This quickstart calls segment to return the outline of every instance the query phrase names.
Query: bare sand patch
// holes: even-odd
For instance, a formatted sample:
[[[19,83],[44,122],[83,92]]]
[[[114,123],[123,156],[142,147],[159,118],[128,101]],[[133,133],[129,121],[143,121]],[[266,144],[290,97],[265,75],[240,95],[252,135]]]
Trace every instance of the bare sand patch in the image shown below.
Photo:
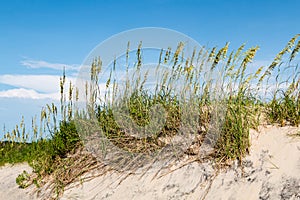
[[[7,200],[27,200],[32,199],[30,194],[28,190],[21,189],[16,183],[16,179],[18,176],[20,174],[25,170],[30,173],[32,170],[28,165],[27,163],[21,163],[23,164],[10,165],[10,164],[0,167],[0,199]]]

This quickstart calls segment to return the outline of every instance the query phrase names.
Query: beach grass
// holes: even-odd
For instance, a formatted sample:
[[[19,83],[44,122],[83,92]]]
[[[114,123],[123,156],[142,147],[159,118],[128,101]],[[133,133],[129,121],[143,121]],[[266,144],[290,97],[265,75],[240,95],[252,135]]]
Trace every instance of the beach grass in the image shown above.
[[[23,121],[12,131],[3,130],[3,138],[0,144],[0,164],[26,162],[33,168],[33,174],[29,175],[25,172],[18,177],[17,182],[22,188],[32,184],[41,187],[51,182],[51,192],[55,198],[62,194],[63,188],[81,175],[98,166],[101,160],[97,159],[90,153],[84,151],[85,137],[91,136],[93,130],[101,130],[107,140],[119,148],[131,153],[153,154],[170,145],[169,140],[179,134],[194,135],[188,139],[202,138],[198,143],[207,143],[213,145],[213,150],[209,155],[210,159],[215,160],[219,163],[237,159],[241,162],[244,156],[249,152],[250,144],[249,133],[250,129],[257,129],[262,123],[298,126],[300,122],[300,72],[297,61],[297,55],[300,45],[297,34],[288,43],[275,57],[269,66],[257,66],[254,71],[249,68],[259,48],[255,46],[245,50],[245,44],[241,45],[236,51],[231,50],[228,42],[222,48],[202,49],[194,52],[190,58],[183,57],[184,43],[179,43],[177,49],[162,50],[157,66],[157,72],[165,66],[169,66],[169,70],[162,73],[153,90],[148,90],[145,86],[150,71],[143,73],[142,42],[138,47],[136,53],[136,61],[133,74],[127,73],[124,82],[125,88],[120,86],[114,75],[116,71],[116,61],[112,66],[110,74],[106,81],[106,92],[103,100],[99,86],[99,77],[102,72],[102,63],[100,58],[95,58],[90,68],[90,79],[86,83],[85,91],[79,91],[73,83],[66,83],[65,71],[60,80],[61,104],[59,108],[52,103],[42,108],[39,127],[35,119],[32,120],[32,134],[26,133]],[[151,124],[153,120],[151,113],[154,106],[159,104],[166,114],[155,123]],[[86,96],[85,102],[87,106],[85,110],[76,110],[75,105],[81,92]],[[147,135],[146,130],[140,127],[148,127],[150,131],[161,125],[159,120],[164,122],[160,129],[153,134]],[[116,118],[116,109],[128,111],[128,115]],[[87,123],[79,129],[76,123],[82,120]],[[94,117],[97,122],[97,126],[89,124]],[[144,131],[145,137],[134,137]],[[293,72],[287,76],[285,70],[289,70]],[[69,90],[65,92],[66,84],[69,84]],[[50,136],[45,136],[46,129]],[[126,53],[128,60],[129,47]],[[186,150],[179,153],[185,154]],[[103,149],[107,148],[104,143]]]

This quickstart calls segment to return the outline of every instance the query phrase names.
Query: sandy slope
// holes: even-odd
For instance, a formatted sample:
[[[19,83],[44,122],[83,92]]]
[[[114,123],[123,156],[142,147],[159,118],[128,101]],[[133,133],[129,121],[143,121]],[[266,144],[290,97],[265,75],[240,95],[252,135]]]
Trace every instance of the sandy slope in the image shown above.
[[[118,174],[112,174],[96,178],[88,182],[83,183],[81,186],[67,190],[62,199],[158,199],[225,199],[235,199],[239,200],[258,199],[295,199],[300,198],[300,137],[288,136],[299,131],[299,129],[286,127],[282,128],[274,127],[262,128],[260,133],[253,131],[251,132],[252,144],[250,155],[244,161],[245,166],[243,172],[237,166],[221,171],[217,176],[215,170],[207,163],[191,163],[169,174],[170,169],[162,171],[154,178],[155,174],[155,170],[144,175],[139,174],[127,176]],[[175,165],[172,169],[176,169]]]
[[[95,178],[89,181],[82,183],[75,183],[67,188],[61,199],[109,199],[113,200],[120,199],[160,199],[192,199],[235,199],[239,200],[258,199],[300,199],[300,136],[294,136],[292,135],[300,131],[300,128],[285,127],[281,128],[271,126],[263,128],[259,133],[254,131],[251,132],[252,145],[250,154],[244,161],[244,168],[243,172],[236,164],[229,169],[220,171],[218,174],[209,163],[189,163],[178,169],[184,163],[179,163],[169,168],[161,170],[157,175],[155,168],[143,175],[139,172],[130,175],[124,174],[110,173]],[[0,190],[0,199],[26,199],[25,191],[18,189],[14,181],[16,174],[22,172],[23,167],[28,168],[26,165],[19,165],[12,167],[0,168],[1,187]]]
[[[299,131],[299,129],[285,127],[283,128],[270,127],[268,128],[264,128],[261,133],[252,132],[252,145],[250,155],[246,158],[243,178],[236,178],[241,177],[241,173],[235,170],[231,170],[220,174],[213,183],[211,189],[206,199],[288,199],[300,199],[300,137],[291,136]],[[220,194],[219,190],[223,191]]]
[[[13,165],[7,165],[0,167],[0,199],[3,200],[25,200],[30,199],[30,195],[29,195],[27,190],[20,189],[16,183],[16,177],[20,174],[25,170],[28,172],[31,172],[31,168],[26,164],[22,164]]]

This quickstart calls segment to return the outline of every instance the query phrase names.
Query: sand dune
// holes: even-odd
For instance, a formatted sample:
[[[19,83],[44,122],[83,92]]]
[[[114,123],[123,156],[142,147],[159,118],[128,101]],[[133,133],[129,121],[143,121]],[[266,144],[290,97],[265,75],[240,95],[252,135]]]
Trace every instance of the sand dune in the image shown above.
[[[170,169],[161,171],[154,179],[155,170],[141,177],[141,174],[127,176],[123,181],[124,175],[116,174],[111,174],[93,179],[92,181],[84,183],[78,187],[66,190],[62,199],[149,199],[220,199],[235,199],[239,200],[244,199],[293,199],[300,198],[300,137],[291,136],[300,129],[288,127],[281,128],[275,127],[262,128],[261,132],[251,131],[251,135],[252,145],[250,154],[244,161],[244,167],[243,171],[237,165],[233,165],[230,169],[223,170],[219,173],[208,163],[199,163],[193,162],[177,170],[170,172],[183,164],[182,162]],[[123,180],[120,184],[120,180]]]
[[[247,199],[300,199],[300,136],[294,135],[300,132],[300,128],[290,127],[280,127],[270,126],[261,128],[260,132],[251,131],[251,147],[250,154],[244,160],[244,166],[243,170],[234,163],[230,168],[218,171],[208,162],[203,163],[193,162],[187,164],[183,161],[161,171],[157,174],[157,169],[161,169],[161,166],[148,171],[147,173],[137,172],[133,174],[108,173],[83,183],[74,183],[67,187],[62,198],[63,200],[72,199],[109,199],[113,200],[120,199],[160,199],[192,199],[235,199],[240,200]],[[1,184],[0,193],[1,199],[28,199],[31,188],[25,190],[19,189],[15,183],[15,177],[25,169],[30,170],[27,165],[6,166],[0,169]]]

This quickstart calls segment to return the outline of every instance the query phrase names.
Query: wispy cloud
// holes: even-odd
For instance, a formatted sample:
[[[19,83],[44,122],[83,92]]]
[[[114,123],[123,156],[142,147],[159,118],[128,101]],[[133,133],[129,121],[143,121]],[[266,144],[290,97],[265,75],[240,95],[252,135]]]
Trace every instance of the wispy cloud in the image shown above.
[[[26,58],[20,62],[22,65],[27,67],[35,69],[40,68],[45,68],[57,70],[63,70],[64,67],[67,70],[78,71],[80,67],[79,65],[74,65],[76,64],[71,65],[59,63],[52,63],[45,61],[41,60],[37,60]]]
[[[59,95],[60,90],[59,86],[60,80],[60,76],[52,75],[0,75],[0,84],[4,84],[16,87],[16,89],[7,90],[3,91],[0,91],[0,97],[25,98],[40,99],[49,98],[56,99]],[[66,77],[66,84],[65,89],[68,90],[70,80],[74,85],[76,82],[76,77]]]
[[[41,92],[49,93],[57,91],[59,87],[59,84],[60,76],[52,75],[0,75],[0,83],[16,87],[26,88],[27,89],[32,89]]]
[[[17,89],[13,89],[4,91],[0,91],[0,98],[18,98],[35,99],[46,99],[59,100],[59,93],[47,93],[45,94],[39,93],[34,90],[30,89],[19,88]]]

